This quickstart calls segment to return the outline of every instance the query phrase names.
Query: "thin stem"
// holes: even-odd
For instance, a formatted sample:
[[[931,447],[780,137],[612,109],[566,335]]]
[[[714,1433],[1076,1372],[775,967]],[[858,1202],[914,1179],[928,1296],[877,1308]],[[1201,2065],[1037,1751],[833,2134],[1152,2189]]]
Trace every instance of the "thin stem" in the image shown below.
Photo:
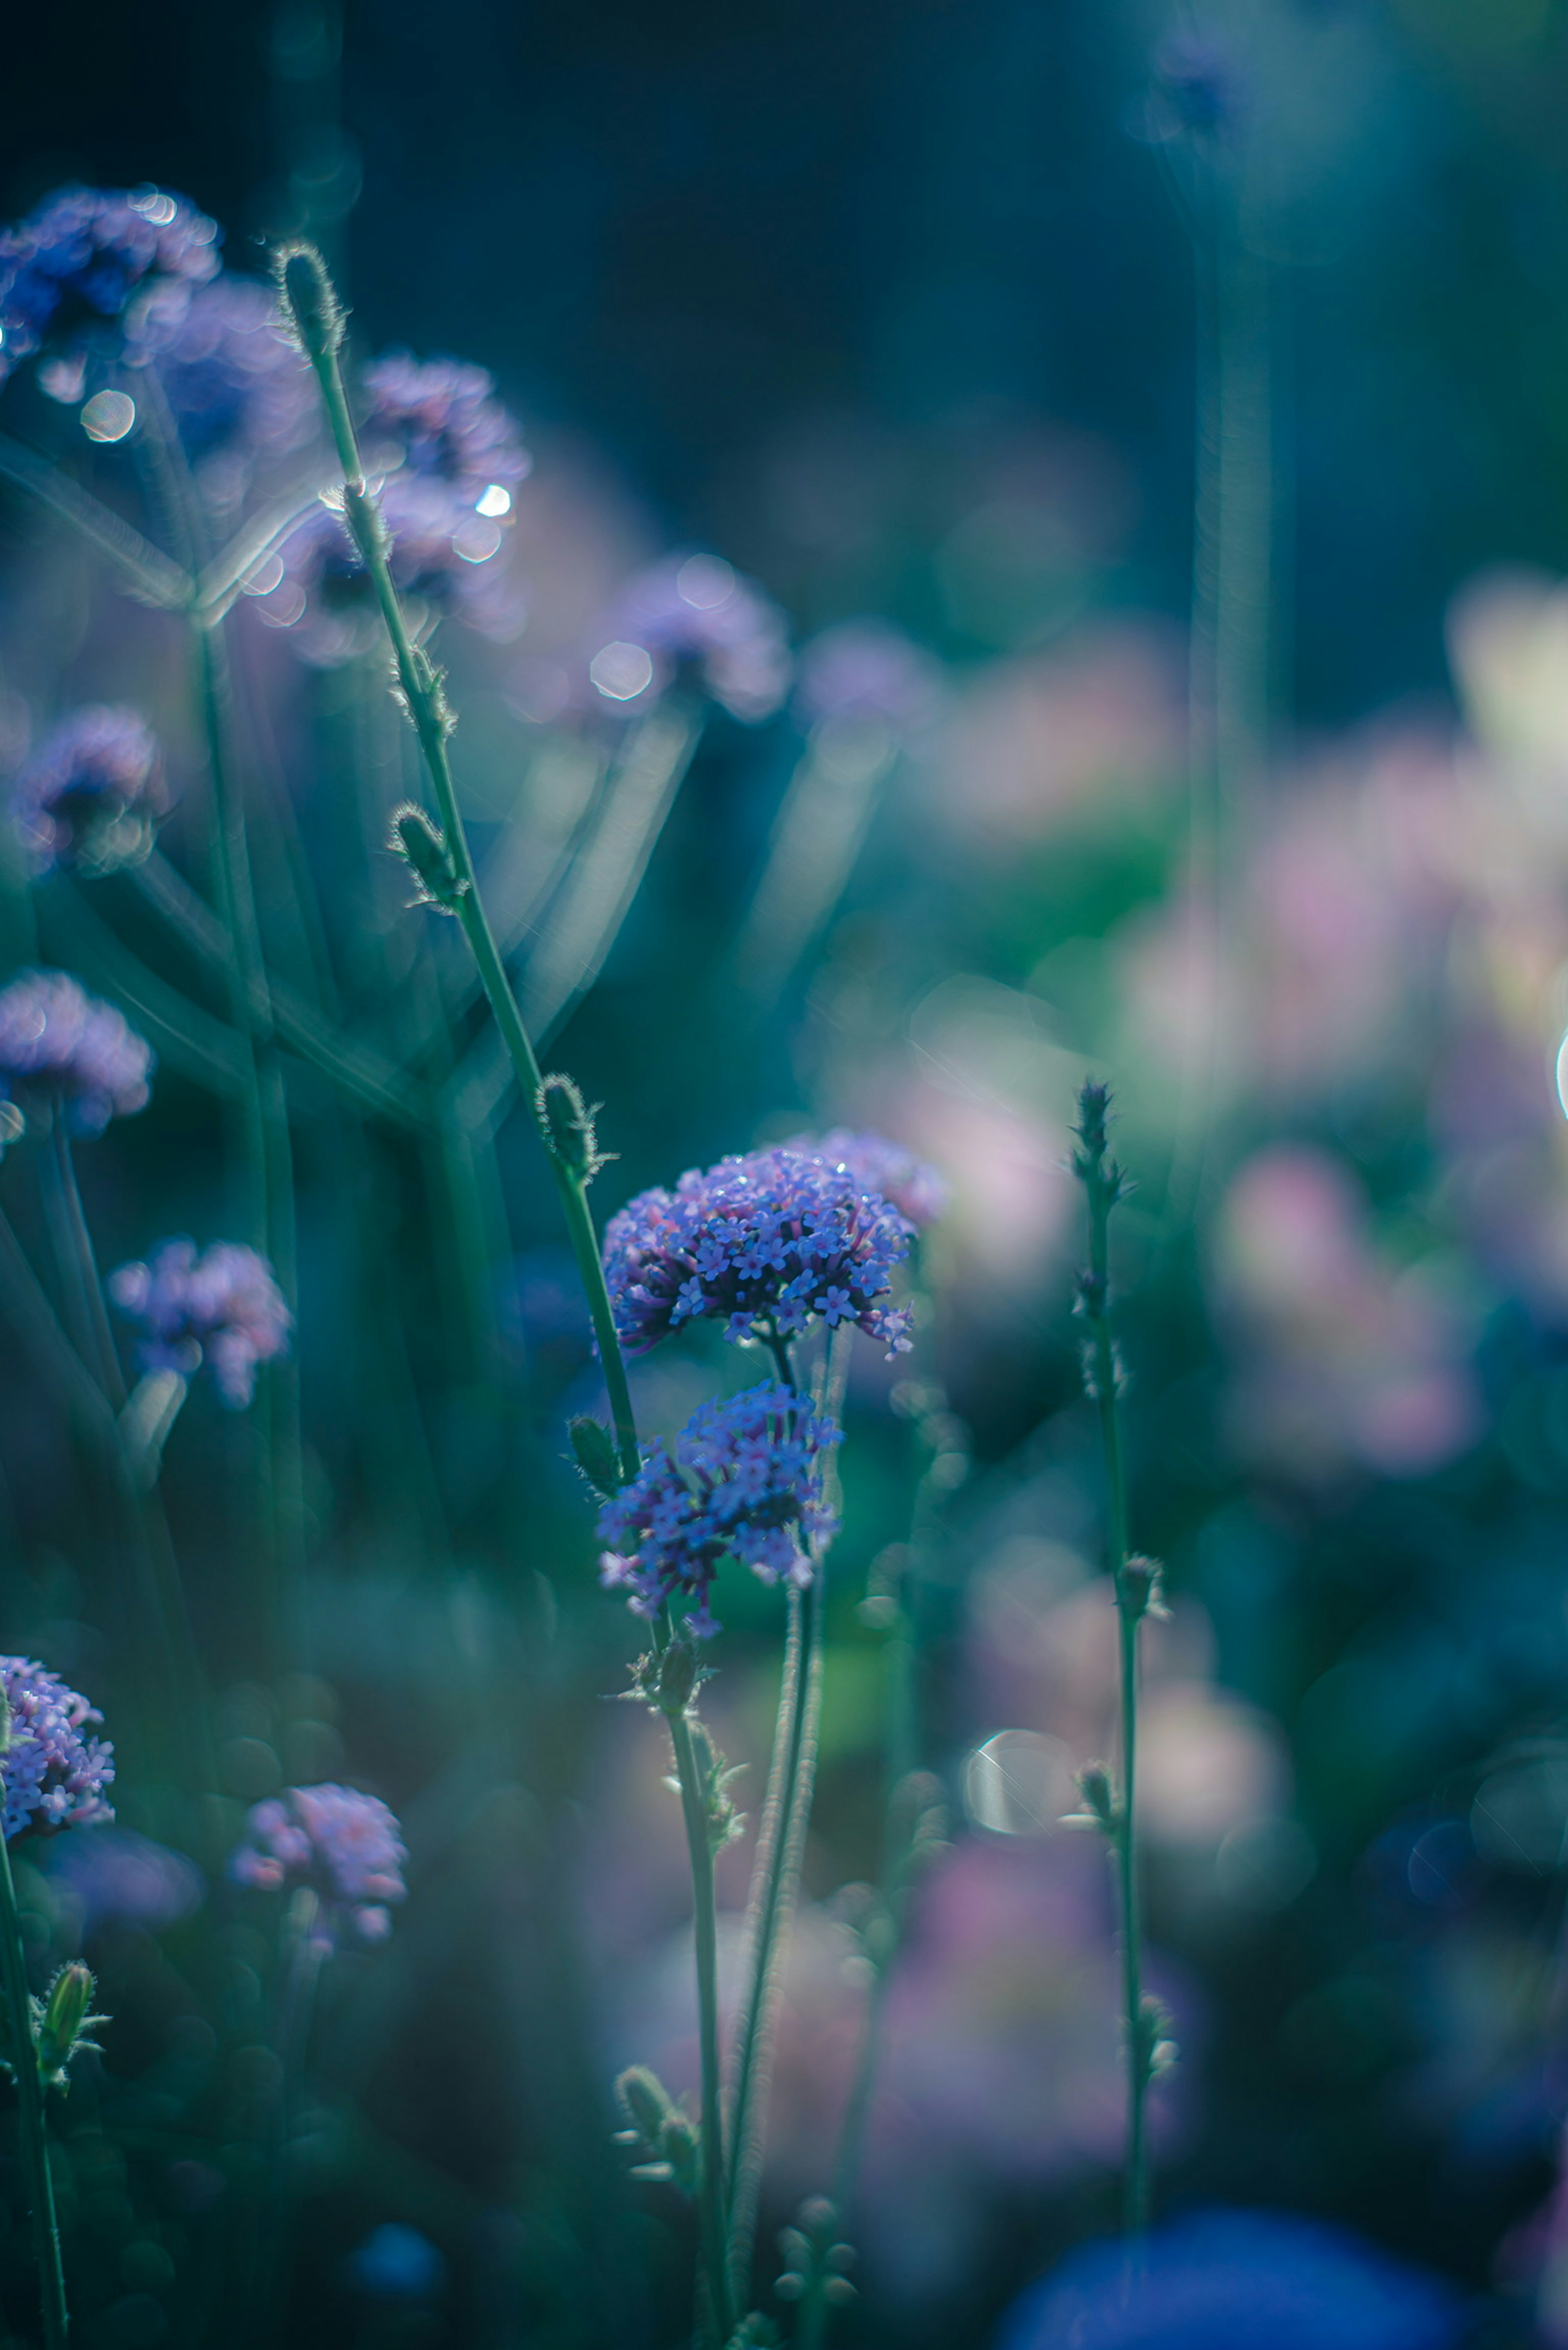
[[[1128,2091],[1127,2152],[1124,2185],[1124,2233],[1136,2242],[1147,2229],[1148,2189],[1146,2138],[1146,2106],[1149,2070],[1141,1982],[1141,1916],[1136,1829],[1136,1773],[1138,1676],[1138,1618],[1125,1601],[1118,1598],[1121,1728],[1120,1827],[1116,1845],[1122,1917],[1124,2022],[1127,2043]]]
[[[550,1161],[597,1344],[623,1474],[629,1482],[640,1466],[635,1419],[587,1190],[592,1175],[569,1166],[557,1153],[542,1098],[543,1075],[481,897],[447,749],[452,716],[440,671],[412,639],[389,566],[387,536],[375,494],[367,483],[342,379],[336,330],[324,328],[319,313],[303,314],[295,307],[302,340],[315,369],[344,477],[344,515],[369,579],[392,651],[398,684],[435,797],[452,877],[451,905],[470,949],[483,990]],[[317,296],[328,296],[324,265],[312,255],[308,263]],[[285,272],[285,300],[293,302],[292,279]]]
[[[9,2037],[17,2096],[22,2160],[27,2181],[29,2211],[41,2297],[46,2350],[65,2350],[68,2334],[68,2317],[46,2126],[44,2088],[38,2074],[35,2033],[17,1901],[6,1839],[0,1834],[0,1970],[10,2027]]]
[[[720,2050],[716,1919],[712,1853],[704,1775],[695,1750],[689,1714],[681,1711],[668,1716],[680,1792],[693,1888],[695,1951],[700,2039],[701,2119],[701,2164],[699,2199],[703,2272],[708,2301],[706,2322],[717,2345],[727,2344],[732,2331],[732,2305],[724,2241],[724,2178],[723,2106]]]
[[[63,1103],[57,1104],[47,1148],[39,1161],[46,1212],[75,1342],[106,1397],[116,1410],[124,1406],[126,1393],[106,1309],[93,1247],[79,1190]]]

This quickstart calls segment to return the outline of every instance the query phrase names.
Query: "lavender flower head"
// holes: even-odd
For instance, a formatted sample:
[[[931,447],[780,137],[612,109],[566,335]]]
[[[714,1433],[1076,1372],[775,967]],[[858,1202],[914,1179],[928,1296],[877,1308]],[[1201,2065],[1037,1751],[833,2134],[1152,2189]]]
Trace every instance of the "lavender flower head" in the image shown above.
[[[657,698],[684,664],[694,667],[706,691],[735,718],[755,723],[778,710],[788,689],[791,664],[784,617],[774,603],[719,556],[700,553],[668,557],[633,577],[600,621],[598,648],[588,663],[588,677],[602,702],[644,705]]]
[[[201,286],[170,280],[151,287],[137,307],[127,355],[132,365],[154,368],[192,459],[208,463],[221,452],[242,452],[249,457],[284,455],[306,446],[316,430],[319,400],[307,360],[284,331],[272,286],[225,273]]]
[[[23,973],[0,991],[0,1089],[25,1109],[30,1098],[40,1097],[62,1107],[72,1128],[84,1135],[99,1133],[113,1116],[139,1112],[148,1102],[154,1054],[115,1008],[88,995],[68,973],[36,971]]]
[[[317,1940],[331,1949],[347,1931],[369,1943],[384,1939],[391,1929],[389,1905],[401,1901],[407,1893],[400,1868],[408,1856],[395,1815],[383,1801],[355,1789],[328,1783],[294,1789],[254,1805],[247,1815],[246,1835],[230,1857],[230,1874],[238,1883],[275,1891],[292,1884],[314,1889],[323,1905]]]
[[[9,1745],[0,1758],[0,1782],[5,1791],[4,1835],[8,1842],[28,1829],[48,1835],[66,1827],[110,1821],[115,1816],[102,1792],[114,1777],[111,1746],[83,1731],[103,1718],[96,1709],[40,1664],[17,1657],[0,1658],[0,1680],[8,1713]]]
[[[894,1267],[907,1257],[914,1227],[886,1201],[867,1191],[848,1168],[786,1148],[727,1158],[712,1170],[683,1173],[673,1191],[656,1188],[640,1194],[611,1219],[605,1236],[606,1274],[618,1334],[628,1354],[643,1353],[681,1323],[701,1317],[723,1318],[732,1343],[763,1336],[794,1336],[817,1315],[832,1327],[847,1321],[888,1346],[889,1355],[907,1349],[910,1309],[882,1306]]]
[[[436,475],[401,468],[385,478],[379,488],[381,515],[391,541],[390,567],[399,591],[415,608],[410,615],[421,633],[445,612],[498,642],[516,635],[525,619],[525,605],[518,577],[501,558],[504,543],[502,525],[467,493]],[[302,656],[317,666],[335,666],[379,648],[382,626],[369,581],[338,504],[325,499],[307,515],[277,552],[276,577],[251,588],[263,619],[274,626],[298,630],[294,641]]]
[[[818,1138],[804,1135],[793,1138],[783,1147],[793,1152],[815,1157],[846,1172],[862,1191],[888,1201],[917,1231],[937,1220],[946,1211],[950,1190],[943,1177],[930,1165],[902,1146],[877,1133],[835,1128]]]
[[[728,1555],[749,1566],[766,1583],[809,1584],[813,1570],[808,1546],[832,1538],[838,1522],[823,1493],[823,1455],[841,1439],[834,1423],[814,1416],[795,1394],[776,1381],[700,1408],[676,1440],[673,1453],[660,1441],[649,1448],[635,1482],[603,1507],[597,1523],[603,1585],[628,1591],[633,1613],[649,1618],[679,1593],[697,1602],[687,1622],[699,1637],[709,1638],[720,1628],[709,1607],[709,1589],[721,1561]]]
[[[883,620],[868,619],[846,621],[825,629],[804,647],[799,656],[795,706],[805,724],[815,725],[839,721],[879,721],[899,736],[917,731],[930,721],[940,701],[940,666],[900,629]]]
[[[127,706],[91,705],[79,709],[53,730],[21,771],[12,790],[12,816],[35,871],[43,872],[58,863],[97,877],[138,862],[151,847],[156,824],[169,807],[157,741],[140,712]]]
[[[70,344],[93,324],[119,318],[139,289],[162,278],[200,284],[216,274],[218,231],[214,224],[183,200],[151,187],[111,192],[72,185],[56,192],[17,226],[0,234],[0,381],[21,361],[51,342]]]
[[[247,1245],[218,1242],[200,1254],[193,1241],[179,1237],[163,1243],[148,1262],[122,1264],[106,1284],[111,1299],[127,1316],[142,1326],[138,1355],[144,1370],[172,1370],[190,1377],[205,1360],[224,1405],[244,1409],[253,1399],[258,1365],[286,1354],[292,1316],[265,1259]]]
[[[365,415],[360,442],[368,468],[389,475],[400,468],[446,484],[471,506],[493,518],[508,513],[513,493],[531,470],[532,459],[521,442],[514,420],[494,395],[493,378],[483,368],[446,359],[421,363],[405,352],[393,352],[364,369]]]

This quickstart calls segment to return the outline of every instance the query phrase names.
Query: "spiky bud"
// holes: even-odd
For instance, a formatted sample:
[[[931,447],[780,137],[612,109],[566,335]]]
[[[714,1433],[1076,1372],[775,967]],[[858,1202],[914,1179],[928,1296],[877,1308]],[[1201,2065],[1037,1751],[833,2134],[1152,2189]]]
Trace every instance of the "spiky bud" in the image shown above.
[[[639,2154],[630,2175],[646,2180],[673,2184],[687,2194],[694,2192],[700,2170],[701,2133],[690,2115],[670,2098],[657,2076],[646,2067],[633,2065],[618,2077],[616,2090],[630,2126],[616,2134],[618,2141]]]
[[[302,350],[314,365],[321,365],[340,348],[344,332],[344,314],[319,250],[306,242],[295,242],[278,248],[274,265],[285,317]]]
[[[400,805],[392,816],[389,845],[403,859],[412,876],[416,893],[413,901],[453,916],[472,884],[459,873],[445,834],[416,803]]]
[[[1075,1783],[1083,1798],[1085,1809],[1082,1814],[1071,1815],[1065,1825],[1097,1828],[1110,1837],[1119,1831],[1121,1816],[1109,1769],[1103,1762],[1091,1762],[1077,1774]]]
[[[535,1107],[550,1152],[559,1166],[586,1184],[614,1155],[599,1152],[595,1120],[598,1105],[587,1105],[575,1080],[562,1073],[553,1073],[543,1077]]]
[[[38,2075],[45,2085],[66,2089],[69,2086],[68,2067],[73,2057],[85,2049],[96,2049],[98,2043],[89,2036],[92,2029],[109,2019],[90,2012],[97,1983],[91,1971],[81,1961],[73,1961],[58,1970],[44,2002],[34,2002]]]
[[[1163,1569],[1158,1562],[1143,1555],[1134,1555],[1127,1559],[1116,1578],[1116,1602],[1135,1625],[1147,1614],[1163,1618],[1168,1612],[1163,1605],[1162,1589]]]
[[[576,1464],[594,1489],[607,1499],[612,1499],[621,1491],[623,1482],[618,1457],[610,1432],[590,1416],[576,1416],[568,1424],[568,1435]]]

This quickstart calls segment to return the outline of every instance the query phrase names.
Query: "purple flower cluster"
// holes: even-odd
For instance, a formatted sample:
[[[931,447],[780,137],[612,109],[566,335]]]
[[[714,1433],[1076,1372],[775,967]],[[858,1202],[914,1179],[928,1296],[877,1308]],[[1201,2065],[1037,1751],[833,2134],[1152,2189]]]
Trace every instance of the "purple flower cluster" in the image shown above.
[[[907,1349],[909,1310],[877,1304],[889,1289],[892,1269],[907,1257],[914,1229],[902,1214],[864,1188],[850,1169],[785,1147],[725,1159],[711,1170],[683,1173],[673,1191],[655,1188],[638,1196],[610,1220],[605,1237],[606,1274],[618,1336],[628,1354],[643,1353],[681,1323],[699,1317],[722,1317],[732,1342],[765,1335],[795,1336],[817,1315],[833,1326],[846,1321],[888,1345],[889,1354]]]
[[[82,1731],[87,1725],[101,1721],[100,1712],[37,1662],[16,1657],[0,1658],[0,1679],[9,1713],[9,1747],[0,1758],[0,1782],[5,1791],[4,1835],[8,1842],[29,1828],[45,1835],[68,1826],[112,1821],[113,1810],[102,1793],[114,1777],[111,1745]]]
[[[706,691],[737,719],[755,723],[778,710],[788,689],[791,663],[784,621],[779,608],[721,558],[699,553],[670,556],[645,569],[628,582],[601,621],[587,674],[601,702],[641,706],[665,689],[683,664],[694,667]]]
[[[12,794],[12,815],[34,869],[42,872],[58,863],[98,876],[139,861],[151,846],[155,826],[169,807],[157,741],[140,712],[127,706],[90,705],[78,710],[51,732],[18,775]]]
[[[142,1328],[138,1353],[144,1370],[170,1369],[189,1376],[206,1360],[223,1402],[231,1409],[245,1409],[253,1399],[257,1366],[286,1353],[292,1316],[265,1259],[247,1245],[218,1242],[200,1254],[193,1241],[181,1237],[164,1242],[148,1262],[122,1264],[106,1284],[116,1305]]]
[[[801,650],[794,706],[807,725],[841,721],[880,721],[899,735],[916,731],[930,720],[940,701],[940,664],[919,649],[901,629],[886,621],[870,618],[838,623],[824,630]]]
[[[379,493],[382,517],[391,542],[390,568],[400,595],[434,615],[449,612],[482,635],[501,642],[516,634],[526,614],[521,584],[501,557],[504,541],[502,525],[435,477],[401,469],[386,478]],[[318,666],[334,666],[379,647],[382,627],[365,572],[338,507],[322,502],[307,515],[279,550],[279,577],[256,600],[263,618],[275,626],[298,629],[295,640],[302,656]]]
[[[113,192],[74,186],[56,192],[17,226],[0,234],[0,379],[50,340],[67,339],[92,322],[118,319],[139,289],[161,277],[201,284],[218,269],[216,225],[184,201],[153,188]]]
[[[89,996],[68,973],[37,971],[24,973],[0,990],[0,1087],[25,1107],[29,1095],[50,1098],[63,1107],[74,1130],[87,1135],[100,1132],[113,1116],[133,1114],[146,1106],[154,1054],[112,1006]]]
[[[522,444],[514,420],[494,395],[493,378],[483,368],[450,359],[420,362],[405,352],[393,352],[364,370],[365,417],[360,439],[366,464],[372,472],[389,474],[404,465],[413,473],[445,483],[471,511],[487,492],[499,488],[510,494],[531,470],[531,458]],[[493,496],[489,504],[503,514],[508,507]]]
[[[783,1147],[800,1155],[817,1158],[847,1173],[863,1191],[881,1197],[918,1231],[939,1218],[946,1210],[950,1189],[939,1171],[902,1146],[875,1132],[836,1128],[819,1137],[805,1135],[793,1138]]]
[[[709,1590],[720,1562],[728,1555],[749,1566],[766,1583],[809,1584],[813,1571],[809,1545],[832,1539],[838,1520],[823,1495],[823,1455],[840,1440],[840,1430],[777,1381],[700,1408],[676,1440],[673,1453],[660,1441],[648,1449],[638,1479],[601,1510],[597,1526],[604,1586],[628,1591],[632,1612],[650,1617],[679,1593],[698,1603],[687,1621],[697,1635],[709,1638],[720,1628],[710,1611]]]
[[[345,1929],[369,1942],[383,1939],[391,1929],[389,1905],[402,1900],[407,1893],[400,1868],[408,1856],[396,1817],[385,1802],[355,1789],[328,1783],[293,1789],[253,1806],[247,1816],[246,1838],[230,1856],[230,1873],[238,1883],[276,1891],[292,1883],[316,1890],[323,1905],[321,1941],[333,1946]]]
[[[154,368],[188,452],[199,461],[231,449],[271,456],[296,451],[310,440],[318,414],[317,390],[308,363],[283,329],[273,289],[257,281],[224,274],[200,286],[168,280],[151,288],[139,304],[127,355],[132,364]]]

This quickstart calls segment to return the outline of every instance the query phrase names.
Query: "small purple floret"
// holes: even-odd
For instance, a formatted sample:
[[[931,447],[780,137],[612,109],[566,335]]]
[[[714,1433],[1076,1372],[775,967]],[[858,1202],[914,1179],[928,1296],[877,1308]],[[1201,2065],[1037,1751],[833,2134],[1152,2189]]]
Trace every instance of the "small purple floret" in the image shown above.
[[[8,1842],[27,1829],[47,1835],[69,1826],[109,1822],[115,1815],[102,1791],[114,1778],[111,1745],[82,1731],[103,1718],[97,1710],[39,1663],[16,1657],[0,1658],[0,1678],[9,1711],[9,1749],[0,1759],[0,1781],[5,1790],[4,1835]]]
[[[643,1353],[679,1325],[700,1316],[722,1318],[731,1342],[775,1334],[785,1339],[801,1332],[815,1314],[851,1323],[897,1353],[909,1347],[909,1309],[883,1306],[893,1268],[907,1258],[914,1227],[882,1198],[867,1191],[850,1169],[786,1147],[725,1159],[711,1170],[683,1173],[673,1191],[658,1188],[640,1194],[611,1219],[605,1236],[606,1274],[618,1336],[628,1354]]]
[[[183,200],[152,188],[109,192],[72,185],[56,192],[16,227],[0,234],[0,381],[22,359],[95,322],[119,319],[138,290],[160,277],[201,283],[217,272],[217,226]]]
[[[274,290],[258,281],[224,274],[200,286],[168,280],[151,289],[138,305],[126,355],[133,365],[154,367],[189,454],[198,459],[232,446],[268,458],[297,450],[310,439],[318,416],[318,396],[309,364],[282,327]]]
[[[589,675],[602,702],[643,706],[667,687],[682,666],[693,667],[705,691],[736,718],[753,723],[776,712],[788,690],[791,662],[784,615],[765,595],[720,557],[691,553],[663,559],[631,577],[603,616],[595,633],[598,645],[589,663]]]
[[[52,731],[18,775],[12,795],[12,815],[34,869],[42,872],[57,864],[99,875],[138,861],[151,847],[157,821],[169,810],[157,741],[140,712],[126,706],[91,705],[78,710]]]
[[[107,1286],[113,1302],[143,1329],[138,1355],[144,1370],[172,1370],[190,1377],[205,1360],[223,1402],[232,1409],[244,1409],[252,1401],[258,1365],[286,1354],[292,1316],[265,1258],[239,1243],[217,1243],[200,1253],[193,1241],[179,1237],[163,1243],[146,1263],[125,1263],[110,1275]]]
[[[676,1440],[673,1454],[661,1440],[648,1449],[637,1481],[602,1508],[597,1523],[603,1585],[628,1592],[632,1612],[649,1618],[679,1594],[697,1601],[688,1624],[701,1638],[720,1629],[710,1610],[708,1592],[720,1562],[728,1555],[749,1566],[766,1583],[807,1586],[813,1574],[810,1546],[832,1539],[838,1519],[823,1497],[824,1454],[841,1439],[834,1423],[814,1416],[804,1400],[779,1382],[770,1382],[699,1409]]]
[[[99,1133],[113,1116],[134,1114],[148,1103],[154,1055],[115,1008],[88,995],[68,973],[37,971],[24,973],[0,991],[0,1087],[26,1107],[29,1097],[50,1097],[63,1107],[70,1124],[79,1134]]]
[[[518,633],[526,613],[520,579],[505,560],[502,524],[478,512],[472,495],[436,475],[402,468],[386,476],[379,490],[381,517],[391,542],[389,563],[400,593],[441,613],[448,612],[477,632],[501,642]],[[340,510],[322,502],[305,517],[279,549],[282,578],[256,600],[264,620],[297,631],[295,640],[304,659],[329,667],[372,650],[382,641],[382,625],[373,593]]]
[[[355,1789],[328,1783],[294,1789],[254,1805],[247,1815],[245,1838],[230,1856],[230,1874],[237,1882],[272,1891],[300,1884],[316,1891],[323,1906],[317,1939],[330,1948],[348,1931],[366,1941],[381,1941],[390,1930],[389,1905],[401,1901],[407,1893],[401,1872],[407,1855],[396,1816],[382,1800]]]
[[[807,1135],[792,1138],[784,1148],[803,1155],[814,1156],[845,1170],[863,1191],[884,1199],[918,1231],[938,1219],[948,1205],[949,1187],[938,1170],[902,1146],[877,1133],[835,1128],[818,1138]]]
[[[367,367],[361,378],[366,405],[360,442],[368,468],[389,474],[400,467],[447,484],[472,508],[492,485],[512,492],[531,470],[531,458],[522,444],[515,421],[494,394],[494,380],[483,368],[450,359],[420,362],[405,352],[394,352]]]
[[[801,650],[794,704],[803,721],[812,724],[838,721],[881,721],[899,735],[916,731],[931,719],[940,700],[940,665],[899,629],[884,620],[867,618],[836,624],[824,630]]]

